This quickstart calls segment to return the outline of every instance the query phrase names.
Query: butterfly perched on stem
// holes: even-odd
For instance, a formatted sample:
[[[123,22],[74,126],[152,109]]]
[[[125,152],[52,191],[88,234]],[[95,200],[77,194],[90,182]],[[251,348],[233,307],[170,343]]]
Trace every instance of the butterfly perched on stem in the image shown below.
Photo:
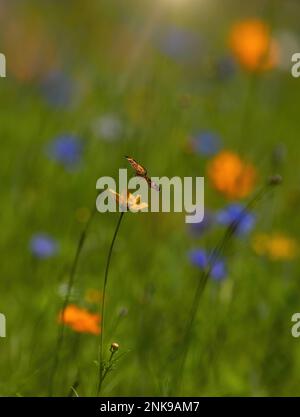
[[[147,172],[147,170],[134,159],[132,157],[126,156],[125,157],[135,171],[137,177],[138,176],[139,176],[143,178],[147,181],[149,187],[150,187],[156,190],[156,191],[160,191],[160,186],[158,185],[148,177]]]

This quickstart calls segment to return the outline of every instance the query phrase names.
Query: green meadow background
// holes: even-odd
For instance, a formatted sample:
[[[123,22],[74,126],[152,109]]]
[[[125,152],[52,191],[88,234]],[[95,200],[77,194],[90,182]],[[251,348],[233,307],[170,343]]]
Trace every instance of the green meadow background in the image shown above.
[[[0,310],[7,318],[7,336],[0,339],[0,396],[47,396],[59,328],[58,317],[79,237],[85,226],[83,214],[94,207],[97,195],[96,180],[102,176],[118,177],[118,168],[128,168],[124,155],[131,155],[147,167],[152,176],[205,176],[205,210],[219,210],[229,202],[213,188],[205,173],[210,158],[188,150],[188,139],[195,131],[214,131],[221,137],[224,149],[234,151],[253,163],[259,173],[258,188],[270,174],[279,173],[283,178],[282,185],[266,196],[255,208],[257,223],[252,233],[283,233],[297,240],[300,228],[299,111],[300,80],[290,76],[290,55],[282,67],[257,75],[246,72],[236,64],[230,73],[221,74],[218,65],[220,59],[231,55],[228,45],[228,32],[237,20],[256,17],[268,22],[274,34],[287,32],[299,40],[300,4],[295,0],[278,1],[158,0],[0,1],[0,51],[6,55],[8,77],[0,79],[0,191],[1,199],[0,230]],[[251,244],[251,235],[243,239],[234,238],[226,248],[227,277],[219,282],[209,279],[199,306],[180,388],[175,389],[182,344],[193,298],[201,272],[190,264],[188,254],[194,248],[213,249],[225,230],[221,226],[196,237],[191,234],[183,213],[128,213],[124,217],[114,248],[108,281],[104,346],[107,359],[111,342],[118,342],[120,359],[105,380],[101,395],[111,396],[174,395],[212,396],[216,395],[275,396],[298,396],[300,383],[300,341],[291,335],[291,316],[300,309],[300,278],[299,259],[275,261],[256,255]],[[99,302],[93,304],[86,296],[87,290],[101,291],[107,255],[118,217],[117,213],[97,213],[90,226],[77,268],[71,302],[94,313],[99,312]],[[67,396],[75,380],[79,397],[96,395],[99,336],[75,333],[67,327],[54,384],[54,395]],[[159,46],[159,38],[169,26],[193,33],[200,42],[192,59],[169,56]],[[81,160],[73,170],[48,157],[45,150],[54,138],[66,134],[77,135],[83,142]],[[53,67],[70,82],[66,103],[51,103],[41,85],[41,79]],[[30,251],[30,239],[39,232],[51,236],[58,244],[57,253],[46,259],[36,259]],[[96,126],[102,115],[113,115],[119,122],[116,137],[107,139]],[[23,77],[22,63],[28,64],[34,62],[28,76]],[[64,83],[53,94],[62,94]]]

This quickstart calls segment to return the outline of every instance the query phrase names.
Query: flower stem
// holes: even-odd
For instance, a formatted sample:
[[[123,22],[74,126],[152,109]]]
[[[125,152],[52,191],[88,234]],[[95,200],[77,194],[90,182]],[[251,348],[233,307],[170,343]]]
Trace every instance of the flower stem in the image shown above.
[[[108,361],[108,363],[103,373],[102,378],[102,384],[106,376],[110,370],[112,365],[112,363],[111,363],[115,352],[113,351],[112,350],[110,357]],[[101,385],[100,388],[101,390]]]
[[[89,228],[93,218],[96,212],[96,208],[94,208],[85,226],[80,235],[71,268],[67,288],[66,295],[64,299],[61,313],[63,318],[63,314],[69,302],[72,289],[74,284],[74,280],[77,269],[78,263],[84,244],[87,234]],[[49,379],[49,397],[53,396],[53,385],[55,376],[58,366],[59,360],[59,356],[63,343],[65,331],[65,324],[63,319],[61,325],[59,328],[57,340],[52,369]]]
[[[208,266],[202,273],[198,282],[194,296],[191,309],[189,315],[189,320],[186,326],[184,341],[184,345],[181,354],[182,355],[176,376],[176,380],[173,385],[174,392],[178,395],[178,392],[181,388],[182,381],[185,364],[191,340],[192,332],[198,309],[201,297],[205,288],[213,266],[234,234],[247,211],[253,209],[256,204],[265,194],[271,183],[269,182],[259,190],[248,203],[235,221],[230,224],[226,230],[223,236],[212,252],[208,262]]]
[[[107,286],[110,263],[113,249],[116,238],[125,212],[121,212],[118,221],[111,243],[108,254],[104,278],[102,290],[102,299],[100,316],[101,318],[101,328],[99,346],[99,380],[97,390],[97,396],[99,395],[102,387],[103,380],[106,375],[104,371],[103,356],[103,348],[104,326],[105,303],[106,295],[106,290]]]

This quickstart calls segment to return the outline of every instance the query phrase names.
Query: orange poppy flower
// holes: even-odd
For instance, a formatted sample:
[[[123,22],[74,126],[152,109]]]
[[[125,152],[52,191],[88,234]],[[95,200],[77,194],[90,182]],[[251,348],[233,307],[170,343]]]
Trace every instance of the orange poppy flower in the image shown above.
[[[36,16],[31,16],[30,18],[26,17],[21,19],[17,18],[9,21],[5,27],[3,40],[6,52],[7,62],[9,70],[15,78],[22,82],[29,82],[41,78],[50,71],[58,68],[58,54],[52,41],[44,30],[42,21]]]
[[[235,153],[228,151],[222,151],[213,158],[209,163],[207,169],[207,174],[213,185],[216,189],[230,199],[246,197],[252,190],[256,181],[256,171],[253,165],[245,162]]]
[[[99,325],[100,321],[100,315],[91,313],[84,309],[78,307],[75,305],[71,304],[66,307],[63,314],[62,311],[59,316],[59,322],[71,327],[74,331],[82,333],[90,333],[95,335],[99,334],[101,330]]]
[[[279,58],[279,49],[278,45],[270,35],[269,26],[259,19],[248,19],[235,23],[231,29],[229,36],[229,45],[236,59],[242,67],[249,71],[263,71],[272,69],[277,65]]]

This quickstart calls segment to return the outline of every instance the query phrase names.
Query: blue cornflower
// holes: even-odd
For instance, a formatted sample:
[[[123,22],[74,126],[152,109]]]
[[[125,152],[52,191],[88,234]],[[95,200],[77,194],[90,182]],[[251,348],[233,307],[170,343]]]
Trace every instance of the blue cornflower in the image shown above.
[[[224,209],[219,211],[216,215],[216,219],[218,223],[224,225],[228,226],[234,223],[234,222],[238,222],[235,233],[240,236],[248,234],[253,228],[255,224],[255,218],[254,214],[246,210],[242,204],[234,203],[235,204],[230,204]]]
[[[159,45],[161,51],[167,55],[175,60],[186,60],[193,59],[198,54],[199,44],[198,38],[191,32],[187,30],[179,28],[174,26],[166,29],[160,38]]]
[[[30,243],[30,249],[33,255],[38,258],[43,259],[48,258],[52,256],[57,252],[58,248],[57,242],[52,238],[49,236],[45,234],[36,234],[31,238]]]
[[[108,142],[110,142],[120,139],[123,129],[123,125],[121,119],[116,114],[110,113],[106,113],[96,119],[93,123],[92,129],[95,135],[100,138]]]
[[[74,90],[74,86],[72,81],[67,75],[62,72],[58,71],[51,71],[41,83],[41,89],[42,93],[46,100],[49,104],[55,107],[62,107],[67,106],[70,104],[73,97]]]
[[[207,156],[210,156],[215,154],[220,150],[221,146],[221,139],[216,133],[208,131],[203,131],[192,136],[191,141],[192,147],[194,151]]]
[[[198,223],[193,223],[189,224],[189,228],[190,232],[193,236],[200,236],[211,229],[215,221],[215,218],[214,214],[206,210],[204,216],[203,221]]]
[[[217,74],[221,80],[226,80],[231,78],[235,75],[237,68],[236,62],[234,60],[231,56],[222,56],[218,61],[216,65],[217,73]]]
[[[210,254],[206,251],[202,249],[197,249],[190,251],[189,256],[189,257],[192,264],[198,267],[202,270],[208,268],[210,259]],[[224,261],[222,258],[218,258],[213,264],[211,269],[210,274],[213,279],[217,281],[221,280],[226,277],[227,273],[227,269]]]
[[[64,165],[69,168],[79,164],[82,156],[83,146],[82,142],[77,136],[69,134],[59,136],[52,141],[47,148],[49,157]]]

